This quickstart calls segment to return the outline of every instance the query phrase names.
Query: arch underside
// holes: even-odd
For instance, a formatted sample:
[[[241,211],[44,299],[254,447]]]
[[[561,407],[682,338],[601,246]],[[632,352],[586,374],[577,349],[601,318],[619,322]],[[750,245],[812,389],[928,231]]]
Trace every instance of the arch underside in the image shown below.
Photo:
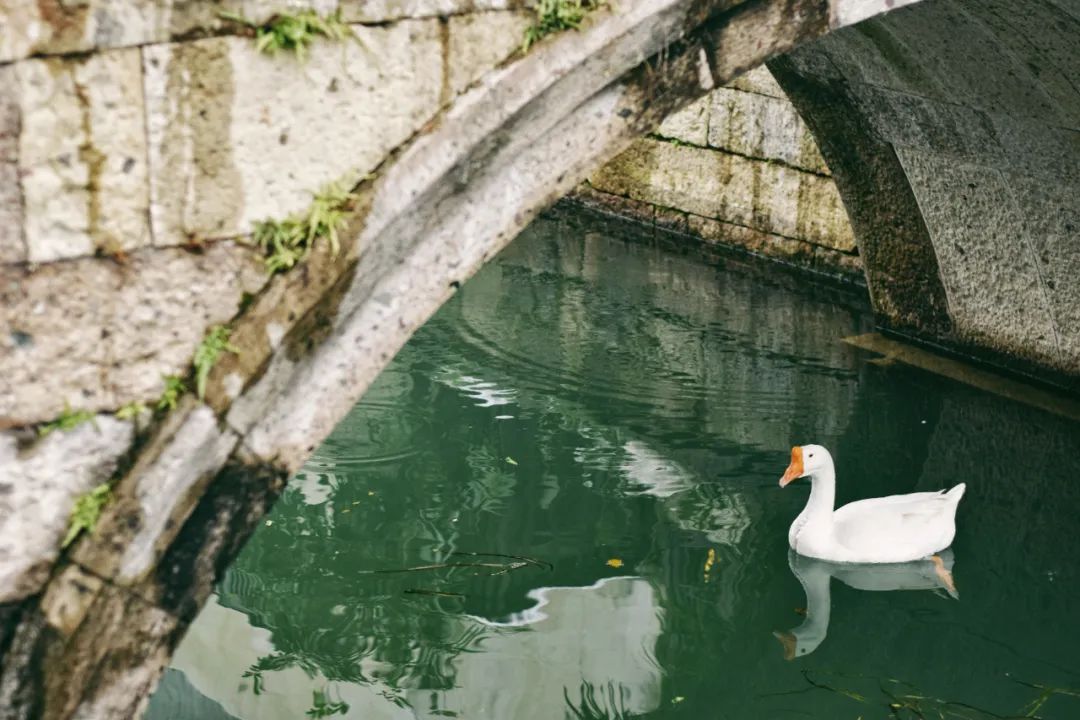
[[[843,198],[862,254],[873,305],[882,326],[1076,389],[1080,372],[1080,147],[1080,4],[1073,0],[1039,0],[1021,5],[999,1],[932,0],[839,31],[770,62],[770,68],[814,133]]]
[[[341,258],[314,252],[306,268],[276,278],[235,323],[234,340],[245,352],[214,367],[204,403],[189,398],[150,433],[118,483],[96,533],[80,540],[38,592],[0,610],[0,702],[26,717],[127,716],[138,709],[219,575],[288,477],[333,428],[410,336],[465,280],[510,241],[540,211],[668,115],[709,90],[776,55],[895,4],[786,0],[742,3],[670,1],[619,3],[619,12],[601,17],[579,34],[564,36],[489,74],[358,188],[363,206],[348,229],[355,242]],[[884,324],[899,330],[1076,376],[1080,349],[1076,284],[1062,280],[1080,268],[1067,250],[1075,240],[1077,156],[1077,96],[1070,77],[1067,33],[1076,30],[1076,8],[1044,1],[1037,7],[1061,34],[1058,45],[1042,45],[1044,77],[979,83],[979,68],[1018,69],[1021,38],[1000,50],[1000,65],[987,65],[1004,4],[930,0],[830,36],[770,65],[814,131],[837,180],[863,253],[874,305]],[[978,40],[966,54],[955,46],[961,32],[942,29],[943,16]],[[149,492],[169,496],[151,516],[138,500]]]

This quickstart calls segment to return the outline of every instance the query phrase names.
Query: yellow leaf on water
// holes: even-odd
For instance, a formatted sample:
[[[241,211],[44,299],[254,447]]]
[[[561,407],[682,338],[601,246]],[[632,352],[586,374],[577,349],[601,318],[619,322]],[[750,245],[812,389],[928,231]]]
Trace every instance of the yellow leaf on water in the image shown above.
[[[612,558],[607,560],[605,564],[610,567],[614,568],[618,568],[622,567],[624,563],[621,559],[617,558]]]

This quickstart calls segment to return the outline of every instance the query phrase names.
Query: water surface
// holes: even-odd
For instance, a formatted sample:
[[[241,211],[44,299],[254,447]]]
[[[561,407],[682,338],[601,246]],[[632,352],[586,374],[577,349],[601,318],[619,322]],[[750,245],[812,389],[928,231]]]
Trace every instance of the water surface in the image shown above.
[[[567,718],[913,718],[1080,717],[1080,482],[1080,430],[1075,423],[910,368],[884,365],[839,340],[872,328],[862,296],[736,259],[709,265],[560,216],[540,220],[460,291],[412,340],[290,485],[190,631],[151,704],[150,718],[298,718],[560,720]],[[945,590],[932,570],[885,581],[789,558],[785,533],[809,495],[806,481],[778,489],[792,443],[826,444],[836,457],[839,501],[967,484],[951,559],[958,599]],[[916,590],[870,591],[890,583]]]

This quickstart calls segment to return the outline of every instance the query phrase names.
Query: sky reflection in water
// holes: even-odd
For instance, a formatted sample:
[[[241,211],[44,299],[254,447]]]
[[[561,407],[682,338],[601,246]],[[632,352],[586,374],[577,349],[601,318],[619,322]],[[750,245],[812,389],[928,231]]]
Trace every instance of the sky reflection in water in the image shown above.
[[[1078,539],[1080,431],[1067,421],[908,368],[877,366],[838,338],[870,330],[870,317],[860,298],[733,260],[715,268],[597,231],[579,219],[562,216],[538,221],[416,335],[288,489],[188,634],[150,707],[149,718],[303,718],[561,720],[565,718],[909,718],[986,718],[1035,712],[1045,718],[1080,718],[1080,697],[1030,687],[1080,688],[1080,543]],[[899,568],[892,575],[788,558],[786,529],[806,500],[807,484],[776,488],[792,443],[826,444],[838,462],[838,501],[968,483],[952,559],[959,600],[925,567]]]

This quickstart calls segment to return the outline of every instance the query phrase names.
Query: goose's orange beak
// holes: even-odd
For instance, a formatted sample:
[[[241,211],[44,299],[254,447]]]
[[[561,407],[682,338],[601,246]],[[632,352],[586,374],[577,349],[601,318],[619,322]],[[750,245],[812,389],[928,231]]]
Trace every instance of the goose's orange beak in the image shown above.
[[[791,462],[779,482],[780,487],[784,487],[805,474],[803,464],[802,450],[801,446],[794,446],[791,452]]]

